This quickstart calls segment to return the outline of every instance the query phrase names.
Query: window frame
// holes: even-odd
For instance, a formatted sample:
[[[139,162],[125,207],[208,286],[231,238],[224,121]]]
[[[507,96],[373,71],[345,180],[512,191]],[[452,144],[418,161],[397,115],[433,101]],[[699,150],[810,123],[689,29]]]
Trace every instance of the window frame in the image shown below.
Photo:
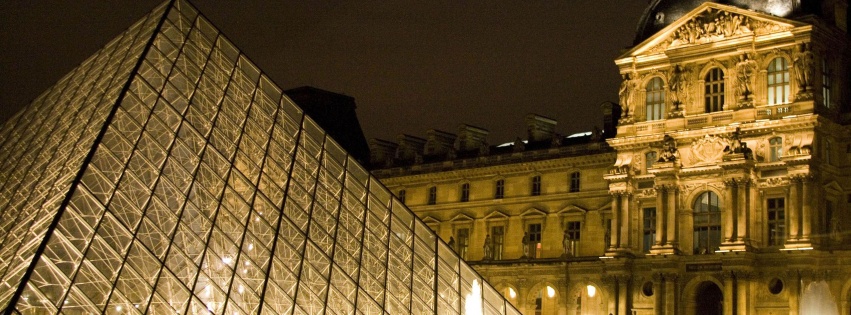
[[[466,202],[470,201],[470,183],[463,183],[461,186],[460,202]]]
[[[435,186],[431,186],[428,188],[427,205],[436,205],[437,199],[437,187]]]
[[[533,196],[539,196],[541,195],[542,185],[542,179],[541,175],[537,175],[532,177],[531,182],[531,190],[530,195]]]
[[[822,59],[822,103],[824,107],[829,109],[832,108],[831,103],[832,99],[831,95],[833,90],[832,69],[830,66],[829,58],[826,57]]]
[[[569,183],[569,192],[579,192],[581,189],[581,174],[579,171],[575,171],[571,173],[570,172],[569,178],[570,182]]]
[[[650,79],[645,86],[645,117],[646,121],[652,121],[664,119],[666,103],[665,90],[665,84],[661,77],[656,76]]]
[[[769,144],[768,157],[768,162],[776,162],[781,160],[782,154],[782,150],[783,142],[782,138],[778,136],[779,137],[773,137],[768,140]]]
[[[783,57],[774,57],[771,61],[766,69],[767,73],[766,85],[767,89],[766,94],[768,105],[778,105],[787,104],[791,102],[790,94],[791,95],[789,64],[787,59]],[[777,94],[782,92],[782,95]]]
[[[642,218],[642,249],[644,253],[649,253],[651,248],[655,245],[656,233],[658,232],[656,224],[657,218],[657,208],[654,206],[650,207],[644,207],[641,212]],[[652,215],[648,215],[652,212]]]
[[[704,78],[704,112],[707,113],[719,112],[724,110],[726,93],[725,82],[725,72],[719,67],[714,67],[708,70]]]
[[[699,251],[703,248],[706,250],[705,254],[711,254],[718,250],[721,243],[721,231],[722,227],[721,214],[723,212],[722,205],[720,198],[714,191],[708,190],[699,194],[692,203],[693,219],[692,223],[694,236],[693,241],[693,246],[694,254],[703,254]],[[698,221],[704,218],[705,223],[698,225]],[[705,195],[708,203],[701,203]]]
[[[769,246],[784,246],[786,239],[786,214],[785,197],[770,197],[766,199],[766,230],[767,234],[766,243]]]
[[[494,199],[501,199],[505,198],[505,180],[503,179],[497,179],[495,183]]]

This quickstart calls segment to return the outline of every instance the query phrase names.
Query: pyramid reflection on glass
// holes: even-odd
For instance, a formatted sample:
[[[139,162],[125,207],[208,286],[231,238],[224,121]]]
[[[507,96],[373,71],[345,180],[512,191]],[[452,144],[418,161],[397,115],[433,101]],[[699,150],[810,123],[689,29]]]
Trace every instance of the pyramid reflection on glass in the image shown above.
[[[5,314],[88,314],[92,313],[217,314],[517,314],[515,309],[358,164],[189,4],[178,0],[162,5],[83,63],[0,128],[0,294],[0,309]]]

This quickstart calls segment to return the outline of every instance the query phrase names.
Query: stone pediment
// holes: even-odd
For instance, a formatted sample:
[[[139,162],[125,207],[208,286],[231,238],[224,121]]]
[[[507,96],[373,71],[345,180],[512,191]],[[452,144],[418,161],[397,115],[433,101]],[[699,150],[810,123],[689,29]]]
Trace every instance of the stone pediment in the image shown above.
[[[627,52],[621,58],[660,53],[670,49],[716,42],[734,38],[749,36],[756,36],[787,31],[806,24],[791,20],[727,5],[708,2],[699,6],[681,18]]]

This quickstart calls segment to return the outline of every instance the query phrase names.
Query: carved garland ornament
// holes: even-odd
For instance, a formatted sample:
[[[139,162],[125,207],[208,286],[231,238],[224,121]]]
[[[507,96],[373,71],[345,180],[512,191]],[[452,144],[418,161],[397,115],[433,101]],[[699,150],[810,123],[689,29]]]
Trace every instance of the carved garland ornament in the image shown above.
[[[694,141],[691,146],[693,160],[693,164],[714,163],[720,161],[724,153],[724,149],[727,144],[725,139],[712,135],[705,135],[705,136]]]

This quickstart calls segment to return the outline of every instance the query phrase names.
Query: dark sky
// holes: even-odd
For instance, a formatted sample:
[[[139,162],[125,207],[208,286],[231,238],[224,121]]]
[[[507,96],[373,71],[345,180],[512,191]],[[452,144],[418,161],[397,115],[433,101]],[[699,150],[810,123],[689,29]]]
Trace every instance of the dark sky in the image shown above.
[[[527,113],[536,113],[558,120],[557,131],[565,135],[603,125],[599,105],[605,101],[616,101],[620,78],[613,61],[623,49],[631,45],[636,26],[648,0],[571,0],[549,1],[514,0],[290,1],[224,1],[194,0],[195,6],[283,89],[309,85],[355,97],[359,119],[367,137],[394,140],[399,132],[424,137],[428,128],[456,132],[459,124],[466,123],[490,130],[489,143],[507,142],[525,134],[523,118]],[[157,5],[161,1],[20,1],[0,1],[0,122],[7,118]]]

